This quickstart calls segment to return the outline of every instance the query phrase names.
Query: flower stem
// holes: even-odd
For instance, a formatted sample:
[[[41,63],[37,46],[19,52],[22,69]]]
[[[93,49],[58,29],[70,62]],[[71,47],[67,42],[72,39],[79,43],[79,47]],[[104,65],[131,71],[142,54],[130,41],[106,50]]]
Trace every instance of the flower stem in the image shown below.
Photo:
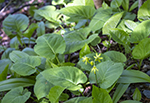
[[[96,73],[94,73],[95,75],[96,82],[97,86],[99,86],[98,83],[98,81]]]
[[[143,59],[141,59],[139,65],[138,64],[139,71],[141,68],[141,64],[142,66]]]

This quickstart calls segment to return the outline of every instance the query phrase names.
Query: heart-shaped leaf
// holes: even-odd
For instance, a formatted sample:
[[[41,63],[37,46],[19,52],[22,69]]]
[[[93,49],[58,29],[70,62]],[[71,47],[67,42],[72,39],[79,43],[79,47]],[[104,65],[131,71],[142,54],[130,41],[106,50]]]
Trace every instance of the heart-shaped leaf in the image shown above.
[[[27,90],[28,89],[23,90],[23,87],[19,87],[15,88],[10,91],[6,94],[2,100],[2,103],[25,103],[29,98],[31,94],[32,93]]]
[[[146,82],[150,82],[150,78],[147,74],[140,71],[134,70],[124,70],[121,76],[117,82],[120,83],[135,83]]]
[[[145,20],[147,21],[144,21],[138,25],[136,26],[131,35],[130,41],[133,43],[138,43],[143,39],[147,38],[150,34],[150,29],[149,28],[150,24],[150,20]]]
[[[9,15],[3,22],[3,27],[8,30],[18,32],[19,31],[23,31],[28,27],[29,21],[28,17],[26,15],[22,14],[16,14],[14,15]]]
[[[101,88],[106,89],[113,85],[118,78],[119,80],[119,78],[122,73],[124,68],[123,67],[122,63],[115,63],[111,61],[108,61],[104,62],[99,63],[101,64],[96,65],[96,68],[99,70],[96,72],[97,80]],[[96,83],[95,75],[92,71],[89,76],[90,82],[92,83]]]
[[[79,69],[75,67],[67,66],[63,66],[65,67],[58,67],[51,69],[46,70],[42,72],[41,73],[45,79],[49,81],[51,83],[55,85],[58,85],[62,87],[66,87],[66,89],[72,90],[74,91],[82,88],[83,87],[79,84],[81,83],[85,83],[87,80],[87,78],[85,74]]]
[[[60,11],[61,13],[69,17],[70,17],[70,21],[78,21],[84,19],[91,19],[93,16],[95,12],[96,11],[94,7],[88,6],[68,6],[70,7],[62,8]]]
[[[146,58],[150,56],[150,44],[149,46],[150,42],[150,38],[145,38],[147,39],[143,39],[141,42],[140,40],[139,44],[133,49],[132,54],[133,58],[136,59],[141,59],[141,60]]]
[[[37,54],[46,58],[54,59],[57,53],[58,53],[62,54],[65,50],[66,44],[62,36],[57,34],[48,34],[38,37],[38,39],[36,41],[37,45],[35,45],[34,49]]]
[[[51,88],[51,87],[55,86],[53,84],[49,82],[40,74],[36,77],[36,82],[34,86],[34,92],[37,98],[39,99],[47,96],[48,95]]]
[[[40,65],[41,63],[41,59],[39,57],[33,56],[26,56],[28,57],[21,58],[13,65],[12,70],[13,70],[17,73],[23,76],[27,76],[32,74],[36,72],[36,68],[35,67]]]
[[[1,87],[0,92],[3,91],[7,91],[14,88],[21,86],[24,87],[33,86],[35,82],[36,81],[26,78],[11,78],[13,79],[8,79],[0,82],[0,89]]]

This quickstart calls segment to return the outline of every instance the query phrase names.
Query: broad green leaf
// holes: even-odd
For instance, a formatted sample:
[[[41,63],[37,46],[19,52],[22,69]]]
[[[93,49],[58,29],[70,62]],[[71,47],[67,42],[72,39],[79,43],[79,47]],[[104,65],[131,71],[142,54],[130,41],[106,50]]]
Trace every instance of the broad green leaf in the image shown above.
[[[47,96],[48,95],[50,90],[54,85],[46,80],[40,73],[36,78],[36,82],[34,86],[34,92],[36,96],[38,99],[38,100],[42,98]]]
[[[91,19],[95,13],[95,11],[96,11],[94,7],[88,6],[69,6],[71,7],[62,8],[60,11],[61,13],[71,18],[70,19],[69,21],[78,21],[84,19]]]
[[[27,56],[23,58],[21,58],[14,64],[13,65],[12,71],[13,70],[18,74],[23,76],[27,76],[32,74],[36,72],[36,66],[39,66],[41,63],[41,61],[39,57],[33,56]]]
[[[112,11],[111,9],[101,9],[103,8],[99,9],[95,16],[93,17],[89,25],[89,26],[93,32],[94,31],[101,29],[106,21],[111,17]]]
[[[112,0],[110,5],[111,5],[112,8],[119,8],[121,5],[123,1],[124,0]]]
[[[150,11],[149,13],[150,9],[150,5],[149,7],[150,3],[150,0],[146,0],[148,1],[145,1],[143,5],[139,8],[138,12],[138,16],[137,14],[139,20],[141,21],[146,20],[148,20],[150,17]]]
[[[15,50],[13,51],[9,54],[9,58],[14,62],[18,62],[16,61],[20,60],[20,58],[23,58],[29,56],[29,55],[25,53],[20,51]]]
[[[90,71],[91,71],[91,70],[93,66],[91,66],[90,62],[93,61],[95,61],[95,64],[96,65],[100,63],[100,62],[94,60],[96,59],[93,57],[97,55],[94,53],[90,53],[92,54],[87,54],[86,57],[90,58],[89,63],[85,64],[85,62],[83,62],[83,58],[80,59],[77,65],[83,70]],[[111,60],[108,56],[101,54],[101,56],[103,59],[99,61],[103,62],[109,60]]]
[[[70,7],[71,5],[74,6],[80,6],[78,5],[87,6],[93,6],[94,8],[94,4],[93,0],[74,0],[73,3],[69,4]]]
[[[23,34],[24,36],[29,38],[33,35],[34,31],[38,28],[38,25],[36,23],[32,23],[29,27]]]
[[[59,13],[58,11],[57,13],[55,6],[45,6],[37,10],[33,10],[35,11],[35,15],[34,16],[36,19],[40,19],[35,16],[36,15],[39,15],[41,17],[45,18],[47,20],[56,24],[59,24],[59,22],[57,18],[57,17]]]
[[[120,103],[142,103],[142,102],[131,100],[126,100],[124,101]]]
[[[106,1],[103,1],[102,6],[103,9],[107,9],[110,8],[108,4],[106,3],[104,2]]]
[[[123,19],[128,20],[135,20],[136,16],[136,14],[133,14],[135,13],[125,11],[123,15]]]
[[[79,54],[80,59],[84,56],[91,53],[90,48],[86,43],[80,51]]]
[[[105,34],[109,35],[109,33],[110,29],[115,28],[116,28],[116,27],[118,24],[120,20],[123,15],[124,12],[120,12],[120,13],[115,14],[110,18],[107,20],[103,26],[102,31],[105,36]]]
[[[60,86],[55,86],[51,88],[48,96],[49,96],[49,101],[52,103],[58,103],[59,102],[59,98],[62,93],[63,92],[65,88]]]
[[[135,1],[132,5],[129,10],[130,12],[134,9],[138,7],[138,1]]]
[[[66,49],[65,54],[73,53],[74,52],[82,48],[85,44],[89,44],[91,42],[96,38],[98,34],[94,34],[90,36],[87,38],[87,36],[90,30],[87,28],[83,28],[85,29],[81,29],[77,31],[74,31],[70,33],[64,35],[64,39],[66,43]]]
[[[77,29],[79,29],[87,23],[89,21],[86,19],[82,19],[84,20],[81,20],[76,24],[74,28]]]
[[[90,43],[93,47],[94,46],[98,45],[101,41],[101,37],[100,39],[99,35]],[[99,50],[98,52],[100,52]]]
[[[34,49],[27,47],[25,48],[21,51],[31,56],[37,56],[37,55],[34,50]]]
[[[109,52],[105,52],[104,55],[107,55],[112,61],[117,62],[123,62],[121,63],[126,62],[127,59],[125,55],[122,53],[115,51],[107,51]]]
[[[10,47],[12,48],[19,49],[19,44],[20,44],[17,38],[17,36],[16,36],[10,40]]]
[[[14,48],[7,48],[3,54],[2,53],[1,60],[4,59],[9,59],[9,54],[14,50],[16,49]]]
[[[80,103],[93,103],[92,97],[93,96],[89,97],[79,102]]]
[[[122,2],[122,6],[125,11],[128,11],[129,7],[129,0],[123,0]]]
[[[127,45],[129,42],[129,35],[124,31],[120,29],[115,28],[110,30],[110,34],[113,39],[114,40],[120,44],[125,45]]]
[[[20,86],[24,87],[33,86],[35,82],[36,81],[26,78],[11,78],[13,79],[8,79],[0,82],[0,89],[1,87],[0,92],[3,91],[7,91]]]
[[[9,66],[9,63],[0,74],[0,81],[2,81],[6,79],[7,78],[7,74]]]
[[[62,36],[57,34],[48,34],[38,37],[38,39],[36,41],[37,44],[35,45],[34,50],[37,54],[46,58],[54,59],[57,53],[58,53],[62,54],[65,50],[66,45],[64,40]]]
[[[5,67],[9,64],[9,67],[11,67],[12,63],[9,59],[2,59],[4,60],[0,60],[0,74],[4,71]]]
[[[142,100],[141,99],[141,93],[138,88],[136,88],[133,94],[133,100],[138,101]]]
[[[87,98],[88,97],[77,97],[70,99],[64,102],[65,103],[78,103],[83,100]]]
[[[101,64],[96,65],[96,68],[99,70],[96,72],[97,80],[101,88],[106,89],[112,86],[116,81],[117,80],[118,80],[123,71],[124,68],[123,67],[122,63],[115,63],[111,61],[108,61],[104,62],[99,63]],[[89,76],[89,79],[91,83],[96,83],[95,76],[93,72],[91,72]]]
[[[150,82],[150,78],[147,74],[140,71],[134,70],[124,70],[121,76],[117,82],[120,83],[135,83],[146,82]]]
[[[0,45],[0,53],[6,50],[7,48],[4,46]]]
[[[150,34],[150,29],[149,28],[150,24],[150,20],[145,20],[147,21],[144,21],[138,25],[136,26],[131,35],[130,41],[133,43],[139,43],[142,39],[147,38]]]
[[[113,103],[117,103],[122,96],[129,86],[131,84],[127,84],[123,83],[125,84],[121,83],[117,86],[117,87],[114,93],[113,98]]]
[[[63,66],[65,67],[59,67],[51,69],[45,70],[42,72],[41,73],[45,79],[49,81],[51,83],[55,85],[60,85],[58,86],[66,87],[66,89],[72,90],[74,91],[82,88],[83,87],[79,84],[81,83],[85,83],[87,81],[87,77],[86,76],[82,71],[75,67],[67,66]]]
[[[29,44],[35,44],[35,41],[36,39],[32,37],[30,39],[26,37],[22,38],[21,39],[22,43]]]
[[[67,101],[69,97],[70,96],[66,93],[62,93],[59,98],[59,101]]]
[[[91,103],[113,103],[113,102],[110,96],[106,90],[102,88],[99,88],[93,85],[92,96],[93,98],[93,102]]]
[[[138,25],[133,21],[129,20],[125,20],[125,24],[129,29],[133,31],[136,27]]]
[[[29,21],[28,17],[26,15],[22,14],[16,14],[14,15],[9,15],[3,22],[3,27],[8,30],[18,32],[19,31],[23,31],[28,27]]]
[[[45,34],[45,26],[43,21],[42,21],[38,23],[37,34],[39,36],[43,36],[41,35]]]
[[[23,90],[23,87],[19,87],[15,88],[10,91],[6,94],[2,100],[2,103],[25,103],[29,98],[31,94],[32,93],[27,90],[28,89]]]
[[[132,52],[132,55],[134,59],[141,59],[141,60],[146,58],[150,56],[150,44],[149,46],[150,42],[150,38],[145,38],[147,39],[142,39],[144,40],[140,41],[138,45],[136,45]]]

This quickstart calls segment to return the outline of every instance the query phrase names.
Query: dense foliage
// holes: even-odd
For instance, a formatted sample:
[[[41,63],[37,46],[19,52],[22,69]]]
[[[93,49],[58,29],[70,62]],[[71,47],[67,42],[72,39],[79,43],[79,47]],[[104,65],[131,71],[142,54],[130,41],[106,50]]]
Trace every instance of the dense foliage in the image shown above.
[[[62,100],[65,103],[117,103],[131,83],[139,83],[146,82],[150,83],[150,77],[144,72],[140,71],[143,60],[150,58],[150,28],[149,30],[150,22],[149,18],[150,16],[150,0],[148,0],[142,5],[137,14],[132,12],[138,5],[138,1],[136,1],[129,7],[129,0],[112,0],[109,5],[103,1],[102,7],[96,10],[94,6],[93,0],[59,0],[57,1],[53,0],[51,5],[44,6],[38,9],[34,7],[30,9],[30,18],[23,14],[19,14],[9,15],[3,22],[3,29],[7,35],[11,38],[10,44],[10,48],[6,48],[5,46],[0,46],[0,52],[3,52],[0,62],[0,92],[6,94],[1,101],[1,103],[24,103],[30,99],[37,103],[57,103]],[[138,88],[135,88],[133,95],[133,100],[122,101],[121,103],[141,103],[141,94]],[[70,56],[75,53],[79,54],[78,62],[70,62]],[[109,50],[112,44],[111,42],[117,43],[119,47],[119,51]],[[137,62],[131,65],[127,65],[129,60],[134,60]],[[92,89],[90,93],[86,93],[86,89],[90,86]],[[106,51],[102,51],[101,44],[108,49]],[[59,9],[56,9],[54,5],[59,5]],[[109,95],[112,90],[114,91],[113,95]],[[139,69],[133,69],[133,67],[137,67]],[[70,96],[74,94],[74,98]],[[51,32],[48,30],[54,30]]]

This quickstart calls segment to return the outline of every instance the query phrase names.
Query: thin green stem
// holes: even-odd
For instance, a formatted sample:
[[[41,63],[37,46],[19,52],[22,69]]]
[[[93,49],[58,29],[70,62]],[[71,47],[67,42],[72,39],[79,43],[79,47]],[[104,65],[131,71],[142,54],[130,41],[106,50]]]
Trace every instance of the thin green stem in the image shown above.
[[[99,88],[97,76],[95,72],[94,74],[95,74],[96,83]]]
[[[90,46],[95,53],[97,53],[97,51],[91,46]]]
[[[121,51],[122,52],[123,51],[122,48],[120,44],[118,44]]]
[[[141,64],[142,66],[143,59],[141,59],[139,65],[138,64],[139,71],[141,68]]]
[[[59,25],[61,28],[62,29],[65,31],[66,31],[63,27],[62,25]]]
[[[60,63],[60,62],[56,54],[55,55],[56,59],[58,63],[59,65]]]
[[[100,53],[102,52],[98,44],[97,43],[97,47]]]

